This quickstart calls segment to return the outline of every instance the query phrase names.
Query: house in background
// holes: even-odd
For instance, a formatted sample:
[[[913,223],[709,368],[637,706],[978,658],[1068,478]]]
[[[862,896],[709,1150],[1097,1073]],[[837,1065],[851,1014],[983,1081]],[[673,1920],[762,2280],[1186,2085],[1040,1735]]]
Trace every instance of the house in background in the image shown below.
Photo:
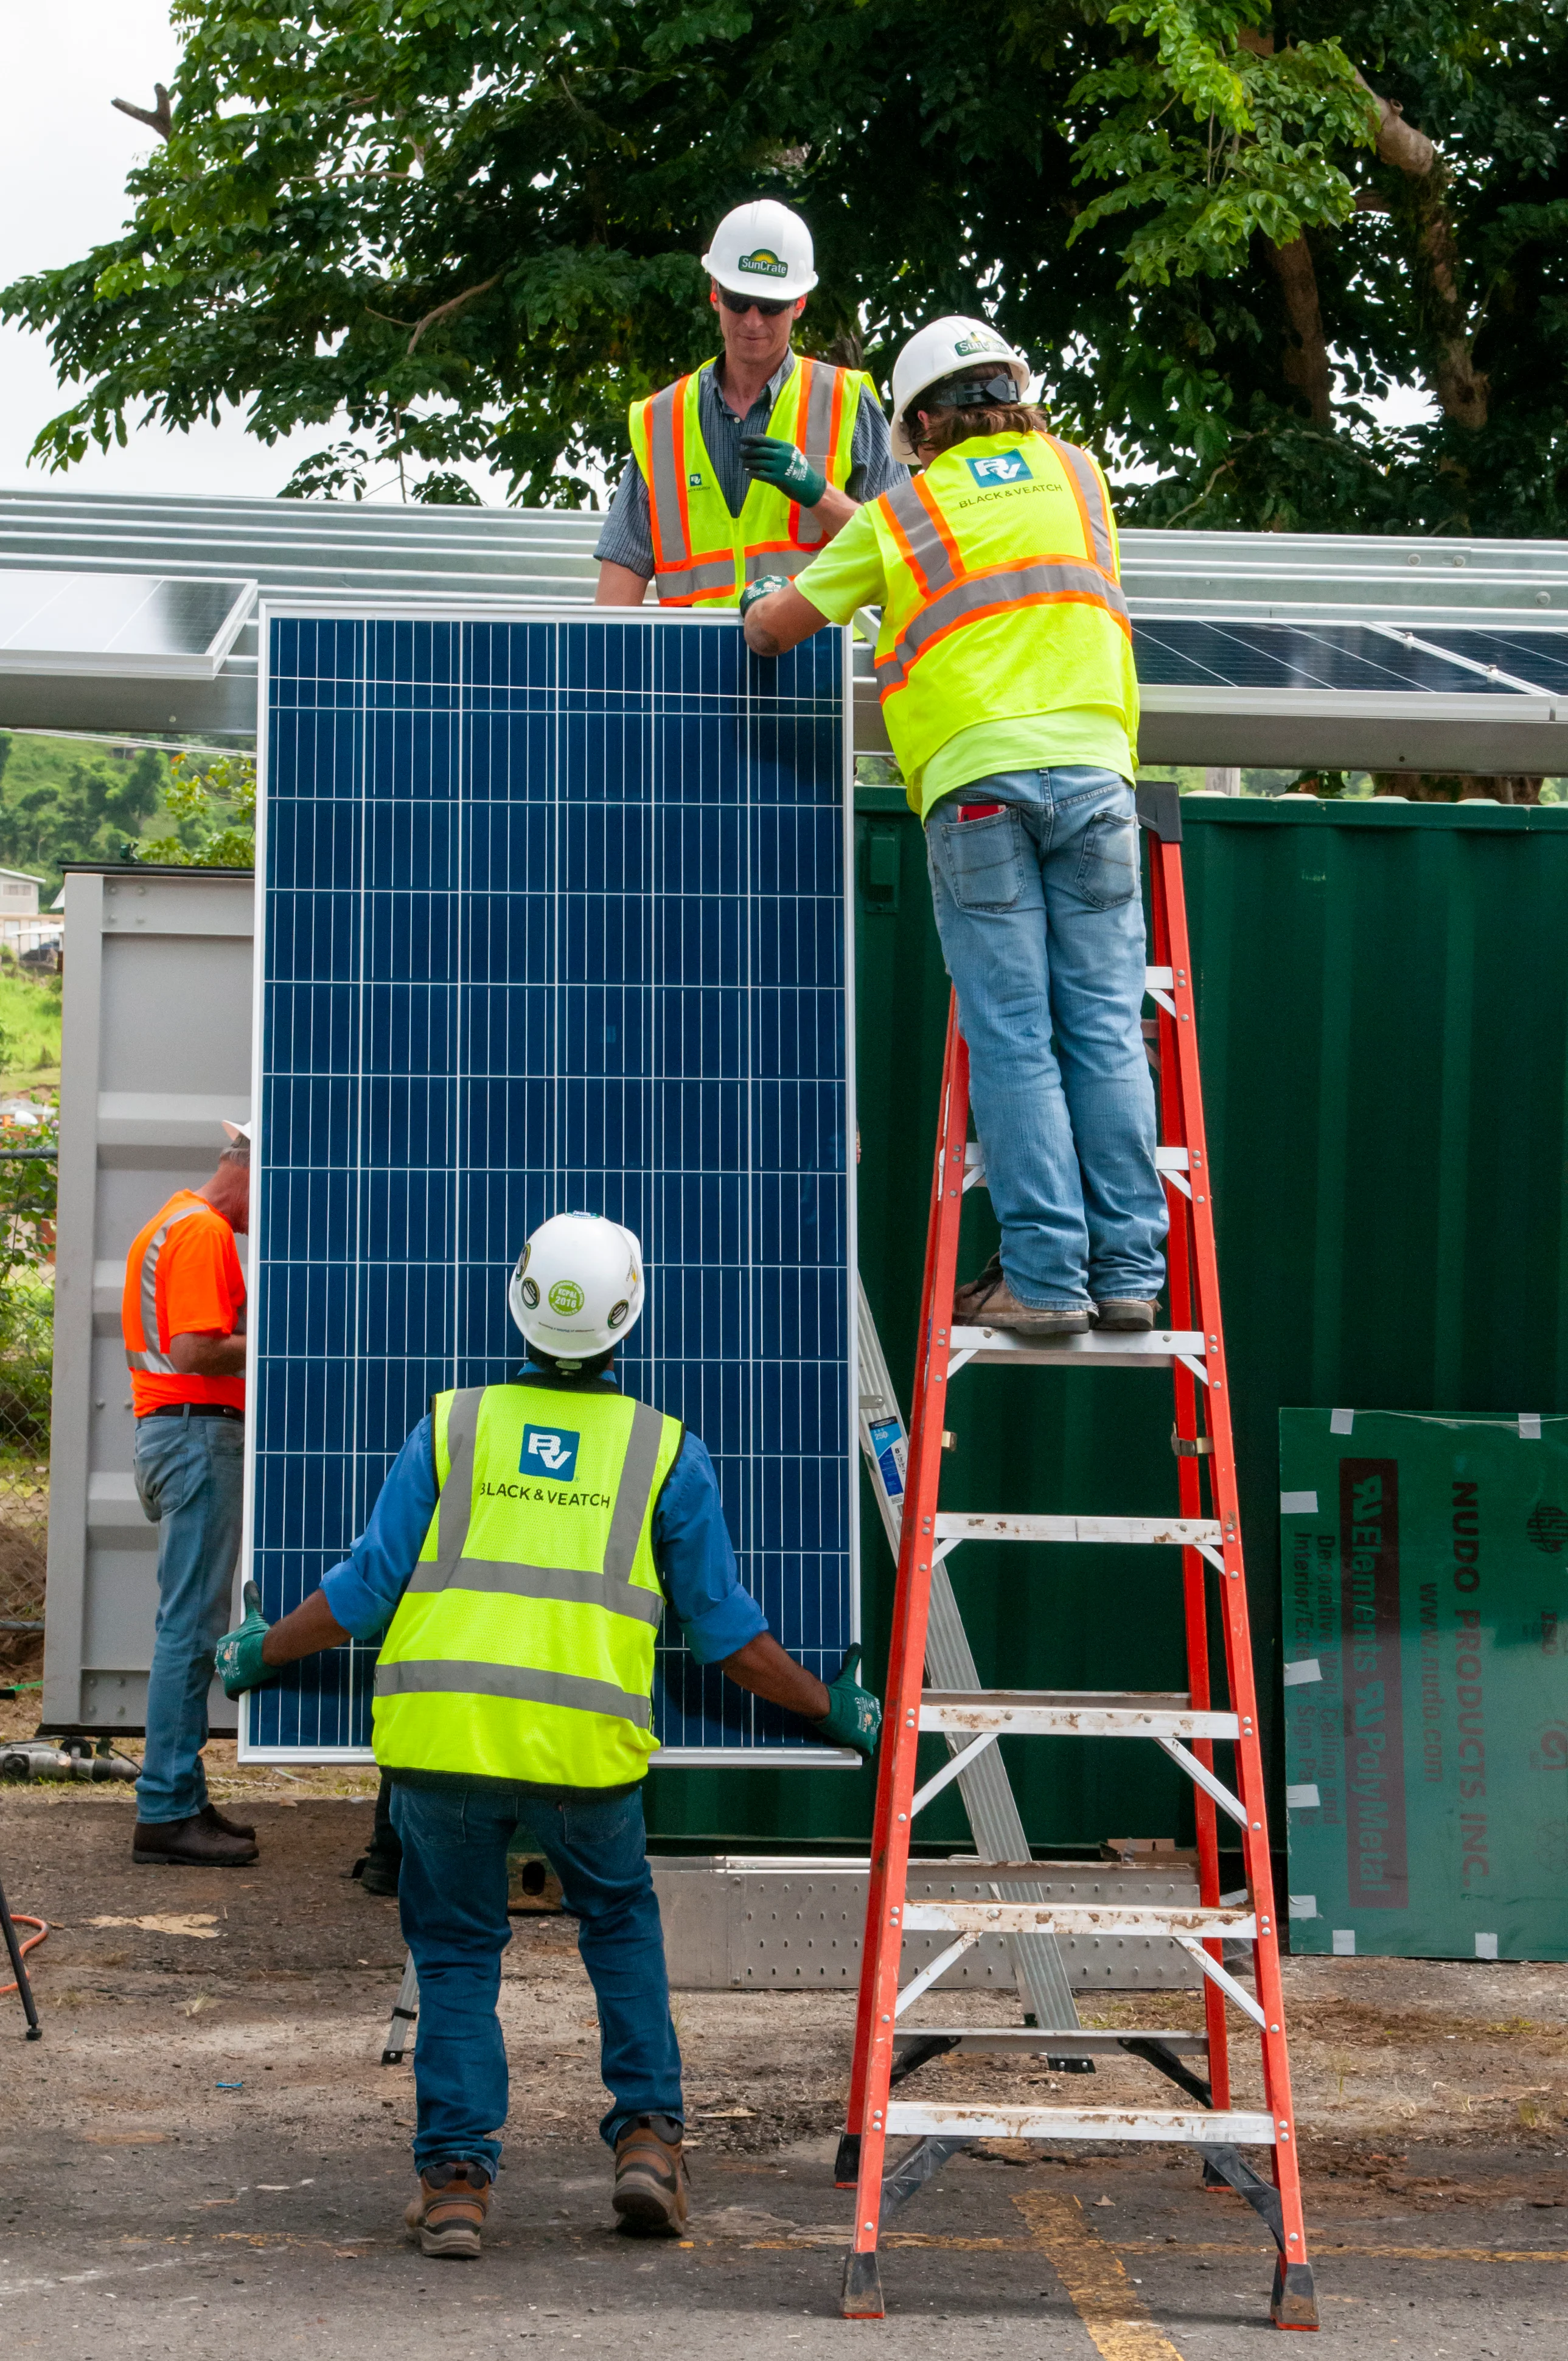
[[[58,960],[63,942],[63,914],[39,912],[40,876],[0,867],[0,946],[31,964],[52,964]]]

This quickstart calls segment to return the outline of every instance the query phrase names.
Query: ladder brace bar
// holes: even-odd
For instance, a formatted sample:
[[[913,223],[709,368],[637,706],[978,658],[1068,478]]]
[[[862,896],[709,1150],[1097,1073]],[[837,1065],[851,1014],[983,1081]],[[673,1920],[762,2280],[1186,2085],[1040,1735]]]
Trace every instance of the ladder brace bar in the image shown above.
[[[947,1763],[915,1795],[910,1806],[911,1822],[943,1790],[954,1780],[972,1766],[975,1759],[995,1741],[1000,1731],[986,1731],[952,1754]]]
[[[1175,1737],[1160,1736],[1155,1741],[1230,1817],[1245,1829],[1249,1826],[1247,1809],[1234,1794]]]

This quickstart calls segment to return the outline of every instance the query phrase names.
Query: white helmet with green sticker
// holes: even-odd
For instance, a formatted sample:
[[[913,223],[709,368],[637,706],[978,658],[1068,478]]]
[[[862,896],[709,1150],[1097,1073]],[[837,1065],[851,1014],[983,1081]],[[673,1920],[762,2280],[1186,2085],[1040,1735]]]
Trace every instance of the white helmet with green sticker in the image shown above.
[[[512,1274],[508,1293],[511,1315],[526,1339],[558,1359],[578,1362],[618,1345],[632,1329],[643,1310],[644,1286],[640,1242],[631,1231],[605,1217],[587,1213],[567,1213],[548,1219],[528,1238]]]

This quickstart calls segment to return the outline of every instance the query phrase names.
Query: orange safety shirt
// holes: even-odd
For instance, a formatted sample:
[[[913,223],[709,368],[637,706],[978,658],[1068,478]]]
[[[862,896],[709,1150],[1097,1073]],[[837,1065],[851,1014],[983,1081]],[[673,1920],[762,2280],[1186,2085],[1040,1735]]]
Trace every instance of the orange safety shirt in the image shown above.
[[[243,1376],[210,1377],[177,1372],[169,1357],[171,1336],[187,1332],[231,1334],[244,1324],[246,1291],[232,1226],[196,1192],[181,1190],[170,1199],[138,1234],[128,1254],[122,1305],[123,1334],[131,1376],[133,1410],[138,1417],[169,1404],[212,1403],[244,1409],[247,1391]]]

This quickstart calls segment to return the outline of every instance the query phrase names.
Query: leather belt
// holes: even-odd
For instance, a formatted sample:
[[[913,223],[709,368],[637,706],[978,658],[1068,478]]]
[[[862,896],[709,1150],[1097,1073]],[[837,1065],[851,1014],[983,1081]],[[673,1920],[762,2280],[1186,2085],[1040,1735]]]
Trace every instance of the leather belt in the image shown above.
[[[172,1403],[159,1406],[140,1415],[145,1418],[190,1416],[203,1418],[221,1418],[244,1423],[244,1411],[227,1405],[205,1403]]]

